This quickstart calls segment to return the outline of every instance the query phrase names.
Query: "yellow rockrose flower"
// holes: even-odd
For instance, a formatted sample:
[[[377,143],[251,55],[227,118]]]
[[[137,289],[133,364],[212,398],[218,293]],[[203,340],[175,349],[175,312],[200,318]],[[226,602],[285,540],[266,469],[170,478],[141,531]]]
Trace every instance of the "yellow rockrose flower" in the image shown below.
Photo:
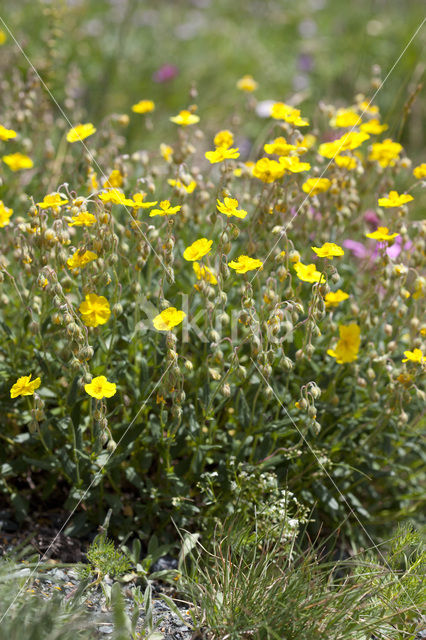
[[[153,324],[155,328],[160,331],[169,331],[174,327],[180,324],[186,316],[184,312],[173,307],[168,307],[153,319]]]
[[[421,179],[426,178],[426,163],[422,163],[413,169],[413,174],[416,179]]]
[[[300,110],[294,108],[286,104],[281,102],[277,102],[272,106],[271,111],[271,117],[278,120],[282,120],[295,126],[309,126],[309,121],[301,117]]]
[[[227,149],[231,147],[234,141],[234,137],[231,131],[227,130],[221,130],[215,135],[214,140],[214,144],[216,148],[223,147]]]
[[[378,135],[384,131],[388,129],[388,125],[384,124],[382,125],[378,119],[373,119],[365,123],[360,126],[360,130],[366,133],[373,135]]]
[[[58,192],[56,192],[45,195],[43,201],[35,203],[42,209],[52,208],[54,211],[58,211],[61,206],[68,203],[68,199],[63,198]]]
[[[310,178],[302,184],[302,190],[310,196],[314,196],[320,193],[326,192],[330,188],[331,184],[330,180],[326,178]]]
[[[229,217],[234,216],[238,218],[243,219],[247,216],[247,211],[242,209],[238,209],[238,200],[234,198],[229,197],[225,197],[223,202],[217,199],[217,207],[218,211]]]
[[[284,137],[278,137],[271,143],[266,143],[264,146],[264,151],[269,154],[274,154],[280,156],[288,156],[291,151],[297,150],[297,146],[292,144],[288,144]]]
[[[142,209],[149,208],[150,208],[156,205],[158,201],[148,201],[150,202],[145,201],[145,198],[147,194],[144,192],[140,192],[133,194],[132,199],[133,202],[132,207],[135,209],[144,208]]]
[[[13,171],[16,171],[33,168],[34,164],[31,158],[28,156],[19,152],[17,152],[12,154],[6,155],[2,157],[3,162]]]
[[[205,153],[205,156],[211,164],[221,162],[227,159],[237,159],[240,155],[238,148],[232,148],[218,147],[213,151],[209,151]]]
[[[72,222],[68,222],[68,226],[72,227],[73,226],[84,226],[89,227],[96,223],[96,217],[92,214],[87,211],[84,211],[79,213],[71,218]]]
[[[398,207],[411,201],[414,199],[411,195],[403,194],[399,195],[397,191],[392,190],[387,198],[379,198],[378,201],[379,206],[384,207]]]
[[[9,208],[4,205],[3,201],[0,200],[0,228],[2,228],[6,226],[10,223],[10,217],[11,217],[13,213],[13,209]]]
[[[395,142],[390,139],[386,139],[382,142],[374,143],[371,148],[371,151],[368,157],[369,161],[376,161],[383,167],[394,166],[395,162],[403,148],[400,144]]]
[[[349,298],[348,294],[339,289],[335,292],[331,292],[327,293],[324,299],[326,308],[330,308],[337,307],[339,303]]]
[[[298,156],[281,156],[279,159],[279,164],[284,167],[285,170],[293,173],[297,173],[307,171],[311,168],[310,164],[305,162],[301,162]]]
[[[370,136],[364,132],[350,131],[339,138],[331,142],[321,144],[319,147],[318,152],[322,156],[330,159],[339,154],[343,151],[356,149],[364,143]]]
[[[170,179],[167,180],[167,181],[169,185],[173,187],[178,190],[181,190],[189,194],[193,193],[197,185],[196,181],[192,180],[190,181],[188,185],[187,185],[180,180]]]
[[[285,173],[285,169],[284,165],[274,160],[265,157],[258,160],[252,168],[252,172],[253,176],[259,179],[265,183],[271,183],[282,177]]]
[[[104,184],[104,188],[107,189],[114,188],[118,188],[122,186],[124,179],[123,175],[121,173],[118,169],[114,169]]]
[[[162,143],[160,145],[160,152],[163,158],[167,163],[171,163],[173,154],[174,152],[173,148],[169,145]]]
[[[336,359],[336,362],[340,364],[352,362],[357,359],[360,345],[360,329],[358,325],[354,323],[351,324],[339,326],[339,333],[340,337],[335,350],[331,349],[327,350],[327,354]]]
[[[215,275],[207,266],[201,265],[197,262],[193,262],[193,268],[198,280],[203,280],[209,284],[216,285],[218,281]],[[197,288],[198,288],[198,285],[193,285]]]
[[[409,361],[418,363],[422,364],[424,359],[424,358],[423,354],[421,350],[417,348],[416,348],[412,351],[408,351],[410,350],[404,351],[404,353],[405,359],[402,359],[403,364],[404,363]]]
[[[252,92],[258,88],[258,84],[253,78],[251,75],[245,75],[237,81],[236,86],[239,90],[247,92]]]
[[[257,259],[255,259],[245,255],[240,255],[236,261],[232,261],[228,263],[228,266],[233,269],[239,274],[243,274],[249,271],[261,268],[263,266],[263,262]]]
[[[334,157],[334,161],[340,168],[344,168],[350,170],[355,169],[357,165],[356,159],[354,157],[350,156],[349,156],[338,155]]]
[[[36,389],[40,387],[41,381],[40,376],[31,381],[32,374],[28,375],[30,376],[25,376],[18,378],[17,382],[11,387],[10,392],[10,397],[15,398],[19,396],[26,396],[33,395]]]
[[[391,241],[392,240],[400,234],[397,233],[389,234],[389,229],[386,227],[378,227],[376,231],[371,233],[366,234],[366,237],[372,239],[383,242]]]
[[[94,398],[99,400],[105,398],[110,398],[116,394],[116,384],[109,382],[105,376],[98,376],[93,378],[91,382],[87,384],[85,384],[84,388],[87,394]]]
[[[83,140],[92,135],[96,132],[96,129],[92,123],[88,123],[84,124],[79,124],[71,128],[67,134],[66,138],[68,142],[73,143]]]
[[[66,265],[71,269],[78,269],[82,268],[92,261],[98,258],[98,257],[95,253],[87,250],[81,254],[77,249],[72,256],[72,257],[68,259]]]
[[[320,282],[326,280],[323,274],[317,270],[315,264],[310,264],[306,265],[299,261],[293,265],[297,275],[299,279],[305,282],[312,283]]]
[[[312,250],[320,257],[329,259],[333,259],[333,257],[338,257],[344,255],[344,250],[338,245],[334,243],[326,242],[320,247],[311,247]]]
[[[178,115],[170,118],[170,121],[181,126],[187,126],[195,124],[199,122],[201,118],[195,114],[188,110],[181,110]]]
[[[211,251],[213,241],[206,238],[197,239],[193,244],[186,248],[183,254],[184,259],[188,261],[195,261],[200,259]]]
[[[160,208],[152,210],[149,215],[152,217],[159,215],[160,216],[171,215],[175,215],[181,209],[180,205],[172,207],[171,204],[168,200],[165,200],[160,202],[159,206]]]
[[[330,120],[330,126],[337,128],[344,128],[357,126],[361,121],[360,116],[354,111],[350,109],[339,109],[334,117]]]
[[[108,320],[111,314],[111,312],[108,300],[103,296],[99,296],[93,293],[90,293],[85,296],[85,300],[80,304],[79,309],[83,320],[86,326],[91,327],[96,327],[105,324]]]
[[[134,203],[132,199],[126,198],[125,194],[115,188],[101,193],[97,196],[105,203],[109,203],[121,205],[130,207],[134,207]]]
[[[153,112],[155,109],[155,105],[154,101],[148,99],[144,99],[135,104],[131,107],[132,111],[139,114],[143,114]]]
[[[2,125],[0,125],[0,140],[5,141],[7,141],[16,137],[17,136],[17,132],[11,129],[7,129]]]

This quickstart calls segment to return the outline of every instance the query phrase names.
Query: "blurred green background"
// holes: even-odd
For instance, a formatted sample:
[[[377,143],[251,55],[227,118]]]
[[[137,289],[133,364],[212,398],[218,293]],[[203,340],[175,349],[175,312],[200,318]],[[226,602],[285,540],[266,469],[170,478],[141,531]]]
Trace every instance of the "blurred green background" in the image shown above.
[[[130,113],[131,104],[148,97],[156,102],[152,131],[145,130],[140,116],[132,115],[129,136],[136,148],[148,137],[165,138],[175,127],[167,118],[189,104],[197,103],[208,135],[223,126],[231,126],[233,113],[243,113],[246,97],[235,89],[236,80],[244,74],[252,74],[259,84],[256,99],[288,100],[297,93],[304,114],[311,115],[314,106],[320,102],[349,105],[358,91],[371,97],[374,93],[371,82],[373,64],[380,66],[382,79],[388,73],[425,17],[425,4],[418,0],[360,0],[353,2],[338,0],[78,0],[44,2],[38,0],[2,0],[0,15],[74,123],[76,101],[83,109],[81,115],[98,125],[104,116],[112,112]],[[423,26],[390,75],[377,98],[384,120],[390,124],[389,134],[395,137],[402,135],[402,140],[416,158],[424,145],[425,125],[425,108],[418,97],[410,115],[410,126],[400,133],[399,126],[404,103],[424,76],[424,50],[426,30]],[[24,68],[29,65],[21,54],[12,61]],[[161,121],[161,133],[155,126]]]

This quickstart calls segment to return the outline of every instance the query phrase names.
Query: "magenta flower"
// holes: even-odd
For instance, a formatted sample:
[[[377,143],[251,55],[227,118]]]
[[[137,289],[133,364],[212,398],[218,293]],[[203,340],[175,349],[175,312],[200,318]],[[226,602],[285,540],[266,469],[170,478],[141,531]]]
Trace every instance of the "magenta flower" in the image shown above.
[[[175,65],[171,64],[164,64],[153,74],[153,78],[154,82],[160,83],[164,83],[169,81],[173,79],[178,75],[179,71]]]

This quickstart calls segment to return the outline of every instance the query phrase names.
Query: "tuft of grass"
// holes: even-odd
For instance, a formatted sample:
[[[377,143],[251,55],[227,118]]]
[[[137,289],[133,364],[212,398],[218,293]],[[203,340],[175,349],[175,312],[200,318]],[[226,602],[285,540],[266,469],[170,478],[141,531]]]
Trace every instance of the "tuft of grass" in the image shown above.
[[[393,550],[384,566],[373,553],[366,561],[361,556],[346,562],[334,563],[318,559],[318,552],[313,546],[302,552],[295,542],[290,550],[266,533],[260,534],[246,523],[233,519],[218,528],[216,537],[207,549],[198,543],[185,566],[182,588],[183,597],[197,605],[191,612],[194,625],[210,640],[244,640],[250,638],[261,640],[317,640],[323,638],[338,640],[401,640],[409,638],[413,640],[422,627],[421,610],[426,595],[423,579],[425,554],[422,550],[421,539],[415,532],[397,531],[392,548],[398,548],[398,559],[405,558],[405,565],[397,570],[394,565],[396,556]]]

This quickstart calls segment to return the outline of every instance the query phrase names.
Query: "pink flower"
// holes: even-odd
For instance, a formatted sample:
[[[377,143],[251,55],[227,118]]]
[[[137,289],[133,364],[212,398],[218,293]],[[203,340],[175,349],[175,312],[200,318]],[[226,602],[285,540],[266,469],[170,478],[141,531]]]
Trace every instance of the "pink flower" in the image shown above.
[[[154,82],[160,83],[164,83],[172,80],[178,75],[179,71],[175,65],[171,64],[164,64],[153,74],[153,78]]]

